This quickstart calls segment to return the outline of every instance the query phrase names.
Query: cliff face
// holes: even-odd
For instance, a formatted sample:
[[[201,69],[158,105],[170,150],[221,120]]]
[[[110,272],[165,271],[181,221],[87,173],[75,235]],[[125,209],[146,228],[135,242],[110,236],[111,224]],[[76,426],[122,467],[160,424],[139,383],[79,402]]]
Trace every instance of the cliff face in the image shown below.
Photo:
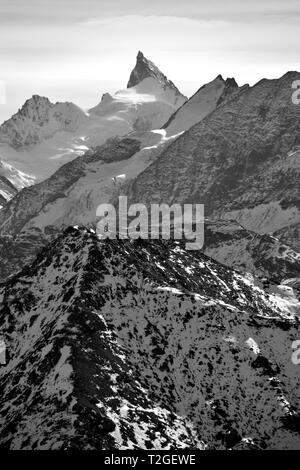
[[[263,80],[253,87],[247,87],[239,91],[179,137],[163,150],[158,159],[133,181],[128,192],[132,201],[151,203],[157,202],[172,203],[194,202],[204,204],[206,213],[209,217],[235,220],[248,229],[263,234],[277,231],[299,222],[299,163],[300,107],[292,103],[292,83],[300,77],[299,73],[291,72],[276,80]]]
[[[195,448],[296,448],[299,443],[299,376],[291,360],[291,343],[299,336],[299,323],[295,308],[278,293],[267,294],[257,286],[255,280],[224,267],[198,252],[187,252],[179,242],[115,241],[99,241],[91,230],[70,228],[41,252],[35,262],[1,286],[1,334],[7,345],[7,364],[0,367],[0,443],[2,448],[21,449],[34,449]]]
[[[219,106],[227,100],[233,98],[234,95],[247,86],[240,88],[238,86],[234,79],[227,79],[226,82],[220,74],[218,77],[209,83],[203,86],[187,101],[177,110],[163,126],[167,133],[167,135],[176,135],[188,129],[202,120]]]

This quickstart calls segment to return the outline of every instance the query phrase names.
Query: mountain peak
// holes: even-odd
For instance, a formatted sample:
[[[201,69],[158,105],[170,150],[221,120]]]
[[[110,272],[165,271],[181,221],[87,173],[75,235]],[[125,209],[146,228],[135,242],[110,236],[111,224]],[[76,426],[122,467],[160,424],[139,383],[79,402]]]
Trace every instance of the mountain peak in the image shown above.
[[[220,74],[214,79],[216,80],[220,80],[224,82],[223,76]]]
[[[26,147],[31,147],[42,142],[43,140],[53,136],[56,132],[64,130],[75,131],[79,126],[83,122],[87,119],[85,112],[71,102],[59,102],[53,103],[46,97],[34,94],[31,98],[27,99],[21,108],[9,119],[0,125],[0,142],[7,144],[16,150]]]
[[[147,78],[152,78],[156,79],[159,83],[165,87],[168,87],[174,90],[177,94],[182,95],[174,83],[167,78],[153,62],[146,58],[142,52],[139,50],[136,59],[136,64],[130,75],[129,82],[128,80],[127,88],[134,87]]]
[[[145,57],[144,54],[140,51],[138,51],[137,58],[137,60],[141,60],[146,58]]]
[[[236,88],[238,88],[238,85],[235,79],[236,78],[231,77],[233,78],[227,78],[225,82],[225,85],[229,87]]]
[[[42,104],[49,106],[53,105],[52,104],[48,98],[46,97],[41,96],[37,94],[33,94],[31,98],[27,99],[21,109],[27,108],[33,105],[34,106]]]

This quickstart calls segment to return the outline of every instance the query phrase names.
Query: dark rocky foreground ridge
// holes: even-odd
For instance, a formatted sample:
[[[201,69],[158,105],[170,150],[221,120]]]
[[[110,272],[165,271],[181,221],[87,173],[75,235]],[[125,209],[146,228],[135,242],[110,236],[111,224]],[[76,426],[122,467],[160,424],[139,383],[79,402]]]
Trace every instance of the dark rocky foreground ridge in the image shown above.
[[[299,337],[298,309],[276,293],[265,293],[252,275],[243,275],[216,262],[199,252],[187,252],[182,243],[171,241],[99,241],[92,230],[69,228],[42,251],[33,263],[1,285],[0,329],[7,345],[8,365],[0,367],[0,448],[33,449],[197,448],[201,449],[300,448],[299,431],[299,367],[291,362],[291,343]]]

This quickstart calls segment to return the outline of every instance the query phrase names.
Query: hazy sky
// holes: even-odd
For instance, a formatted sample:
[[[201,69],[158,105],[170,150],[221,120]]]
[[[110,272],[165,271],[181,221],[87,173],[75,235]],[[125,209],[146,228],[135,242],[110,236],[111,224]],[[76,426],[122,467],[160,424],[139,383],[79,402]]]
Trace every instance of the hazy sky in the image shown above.
[[[300,22],[300,0],[190,0],[179,1],[171,0],[0,0],[0,103],[3,92],[3,82],[6,87],[6,104],[0,104],[0,122],[7,118],[33,94],[47,95],[52,101],[71,100],[83,107],[93,106],[100,100],[102,93],[125,87],[138,50],[143,51],[185,94],[190,95],[204,83],[214,78],[220,73],[225,77],[234,76],[240,84],[247,82],[251,84],[264,77],[277,77],[289,70],[299,70]]]

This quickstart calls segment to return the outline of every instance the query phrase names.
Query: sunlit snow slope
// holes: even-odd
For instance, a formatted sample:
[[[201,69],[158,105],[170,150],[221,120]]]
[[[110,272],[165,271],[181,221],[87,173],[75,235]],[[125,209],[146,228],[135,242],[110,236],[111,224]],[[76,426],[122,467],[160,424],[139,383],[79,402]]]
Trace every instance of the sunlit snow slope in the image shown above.
[[[104,94],[100,103],[87,113],[72,103],[51,103],[47,98],[36,95],[29,99],[19,111],[10,119],[0,126],[0,152],[1,158],[7,161],[23,172],[32,174],[41,180],[51,175],[58,167],[82,154],[91,147],[104,143],[109,138],[113,136],[122,136],[134,130],[145,131],[161,127],[169,118],[186,100],[173,84],[157,69],[150,75],[146,73],[150,62],[143,55],[143,61],[138,55],[136,67],[145,72],[134,86],[117,92],[113,95]]]

